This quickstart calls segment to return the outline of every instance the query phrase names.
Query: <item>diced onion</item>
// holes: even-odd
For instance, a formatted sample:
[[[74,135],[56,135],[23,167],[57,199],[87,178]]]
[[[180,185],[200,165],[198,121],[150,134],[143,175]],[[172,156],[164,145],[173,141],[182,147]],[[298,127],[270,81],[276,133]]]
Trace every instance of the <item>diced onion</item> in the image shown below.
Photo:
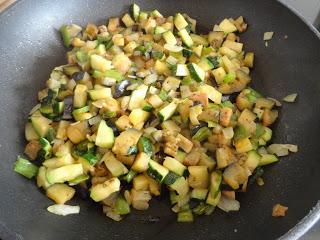
[[[282,99],[284,100],[283,101],[291,103],[296,101],[295,100],[298,94],[297,93],[293,93],[293,94],[288,95]]]
[[[266,41],[271,40],[274,34],[274,32],[265,32],[264,35],[263,40]]]
[[[289,154],[289,150],[291,152],[297,152],[298,150],[298,149],[297,145],[287,144],[271,144],[267,149],[268,153],[273,154],[274,154],[280,157],[281,156],[286,156]]]
[[[280,107],[281,106],[282,106],[281,102],[274,98],[268,97],[267,99],[274,101],[276,106]]]
[[[226,139],[232,139],[234,135],[234,132],[232,127],[230,127],[222,129],[223,134]]]
[[[98,116],[93,117],[88,120],[88,122],[90,125],[94,125],[100,122],[101,120],[101,119],[100,115],[96,115]]]
[[[144,84],[149,85],[157,81],[158,75],[154,73],[152,74],[151,74],[145,77],[144,82]]]
[[[240,205],[239,201],[232,199],[230,199],[222,195],[219,202],[217,206],[222,210],[226,212],[233,211],[239,211],[240,207]]]
[[[56,204],[51,206],[50,206],[46,209],[51,213],[59,215],[64,216],[72,214],[79,214],[80,210],[80,207],[78,206],[73,206],[60,204]]]
[[[173,65],[177,64],[178,60],[172,56],[168,56],[170,57],[167,57],[166,62],[172,65]]]
[[[122,219],[120,215],[115,212],[113,208],[107,206],[103,206],[103,211],[106,215],[108,217],[116,221],[120,221]]]
[[[34,106],[29,113],[29,115],[31,115],[37,111],[39,108],[40,110],[41,104],[38,104]]]

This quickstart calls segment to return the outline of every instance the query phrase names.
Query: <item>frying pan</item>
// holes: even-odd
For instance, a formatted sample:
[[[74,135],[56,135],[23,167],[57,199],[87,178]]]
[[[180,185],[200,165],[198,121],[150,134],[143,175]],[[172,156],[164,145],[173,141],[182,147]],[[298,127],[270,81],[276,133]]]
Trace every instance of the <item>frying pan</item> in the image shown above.
[[[238,195],[242,206],[240,211],[235,213],[224,213],[218,210],[211,216],[197,218],[193,224],[182,224],[176,223],[175,215],[171,213],[166,196],[153,200],[150,210],[143,212],[135,212],[119,223],[109,220],[102,214],[101,207],[88,200],[76,199],[70,204],[79,204],[81,208],[80,215],[61,217],[48,213],[45,208],[52,204],[37,188],[34,183],[16,174],[12,170],[16,155],[23,152],[24,143],[23,130],[29,110],[36,102],[37,91],[43,88],[52,68],[65,63],[66,50],[62,45],[57,29],[64,23],[76,23],[84,26],[87,22],[104,23],[108,17],[117,16],[128,10],[131,1],[127,0],[118,1],[80,0],[53,0],[47,1],[27,0],[18,2],[0,16],[0,179],[0,237],[5,240],[12,239],[72,239],[168,239],[275,239],[283,235],[282,239],[297,239],[316,222],[320,214],[320,207],[315,207],[320,197],[319,185],[320,153],[319,141],[320,131],[320,83],[319,79],[320,59],[320,45],[319,34],[294,13],[278,2],[267,0],[201,0],[158,1],[136,0],[142,9],[151,10],[156,8],[165,15],[173,14],[178,11],[187,13],[198,20],[198,29],[203,32],[209,31],[212,25],[226,17],[235,17],[242,15],[250,25],[248,31],[240,36],[247,50],[255,52],[256,58],[253,74],[253,86],[266,95],[279,99],[296,91],[299,95],[297,102],[292,104],[283,104],[279,120],[274,127],[274,142],[299,144],[299,152],[284,158],[278,163],[267,167],[264,177],[266,183],[263,187],[251,186],[248,193]],[[278,219],[271,217],[272,206],[278,202],[290,207],[286,217]],[[265,31],[275,31],[275,36],[266,48],[261,37]]]

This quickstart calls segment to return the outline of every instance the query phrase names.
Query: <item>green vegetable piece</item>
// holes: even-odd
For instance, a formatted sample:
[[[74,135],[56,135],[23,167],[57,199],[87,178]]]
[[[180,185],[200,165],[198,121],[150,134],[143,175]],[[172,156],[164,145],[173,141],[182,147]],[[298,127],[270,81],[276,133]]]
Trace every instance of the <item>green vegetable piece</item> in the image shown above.
[[[121,215],[125,215],[130,213],[130,207],[126,200],[121,196],[119,196],[116,201],[115,205],[115,209],[116,213],[120,214]]]
[[[208,56],[207,59],[212,65],[214,70],[215,69],[218,68],[220,65],[219,58],[217,56],[213,57],[212,56]]]
[[[24,176],[29,179],[30,179],[37,175],[38,169],[38,167],[29,161],[19,156],[18,157],[16,163],[15,161],[14,171]]]
[[[128,173],[127,173],[123,179],[128,183],[130,183],[137,174],[134,170],[130,169]]]
[[[67,25],[63,25],[60,29],[60,31],[64,44],[66,47],[70,47],[72,39],[71,36],[70,31],[69,33],[68,27]]]
[[[87,174],[83,174],[78,176],[72,180],[69,181],[69,185],[73,186],[85,181],[89,179],[89,176]]]
[[[141,137],[140,138],[138,144],[138,148],[140,152],[145,152],[147,155],[152,156],[153,152],[153,148],[151,140],[148,138],[143,136]]]
[[[54,128],[49,128],[49,129],[46,136],[44,137],[50,142],[52,142],[56,137],[56,130],[55,132]]]
[[[234,136],[233,138],[235,141],[241,139],[245,138],[249,136],[249,134],[244,126],[239,124],[235,129],[234,132]]]
[[[99,160],[95,154],[90,152],[88,152],[84,154],[80,157],[82,157],[87,160],[90,164],[91,165],[95,165]]]
[[[166,101],[168,98],[168,94],[165,90],[161,90],[159,94],[158,95],[161,99],[162,101]]]
[[[258,138],[264,135],[265,133],[265,127],[262,125],[258,123],[257,125],[256,123],[256,134],[255,134],[257,138]]]
[[[87,62],[89,58],[88,59],[88,54],[82,51],[77,51],[76,53],[76,57],[79,62],[82,63]]]
[[[169,172],[165,177],[163,181],[163,183],[169,186],[176,182],[177,179],[181,177],[177,174],[171,171],[169,171]]]
[[[134,155],[138,153],[138,149],[137,146],[130,146],[127,153],[129,155]]]
[[[51,157],[52,148],[50,143],[47,139],[43,138],[41,138],[40,137],[39,142],[41,146],[42,147],[38,153],[38,156],[42,159],[47,159]]]
[[[193,215],[191,211],[192,210],[188,210],[180,212],[179,212],[177,216],[177,222],[193,222]]]
[[[192,138],[193,140],[197,140],[197,141],[201,142],[207,139],[209,136],[211,132],[209,128],[207,127],[204,127],[200,128]]]
[[[227,74],[226,74],[223,81],[225,82],[223,83],[231,83],[235,80],[236,76],[235,72],[231,72]]]

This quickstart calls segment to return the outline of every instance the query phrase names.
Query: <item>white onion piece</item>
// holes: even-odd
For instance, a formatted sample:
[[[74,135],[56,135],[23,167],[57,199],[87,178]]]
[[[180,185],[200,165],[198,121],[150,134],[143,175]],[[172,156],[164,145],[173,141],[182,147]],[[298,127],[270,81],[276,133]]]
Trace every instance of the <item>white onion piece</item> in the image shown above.
[[[167,44],[167,42],[164,46],[165,49],[171,52],[179,52],[183,50],[183,47],[175,45]]]
[[[267,99],[274,101],[276,106],[278,107],[282,106],[281,102],[274,98],[268,97]]]
[[[282,99],[283,101],[291,103],[294,102],[298,94],[297,93],[293,93],[293,94],[288,95]]]
[[[297,152],[298,150],[298,149],[297,145],[287,144],[270,144],[267,149],[268,153],[273,154],[274,154],[280,157],[283,156],[287,156],[289,154],[289,150],[291,152]]]
[[[264,35],[263,40],[266,41],[271,40],[274,34],[274,32],[265,32]]]
[[[222,195],[217,206],[222,210],[226,212],[233,211],[239,211],[240,207],[240,205],[239,201],[232,199],[230,199]]]
[[[153,74],[149,74],[149,75],[145,77],[144,82],[144,84],[149,85],[157,81],[158,75],[154,73]]]
[[[232,127],[230,127],[222,129],[223,134],[226,139],[232,139],[234,135],[234,132]]]
[[[80,210],[80,207],[78,206],[73,206],[61,204],[56,204],[51,206],[50,206],[46,209],[51,213],[59,215],[64,216],[72,214],[79,214]]]

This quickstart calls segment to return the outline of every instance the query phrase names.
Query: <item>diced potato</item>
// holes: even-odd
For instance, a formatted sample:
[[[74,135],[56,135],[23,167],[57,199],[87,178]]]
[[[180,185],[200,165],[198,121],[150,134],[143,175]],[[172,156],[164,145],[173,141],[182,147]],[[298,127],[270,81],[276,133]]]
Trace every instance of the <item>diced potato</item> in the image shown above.
[[[189,186],[193,188],[200,188],[204,189],[208,188],[209,180],[209,176],[208,171],[206,166],[189,166],[188,169],[190,176],[189,174],[188,180]]]

